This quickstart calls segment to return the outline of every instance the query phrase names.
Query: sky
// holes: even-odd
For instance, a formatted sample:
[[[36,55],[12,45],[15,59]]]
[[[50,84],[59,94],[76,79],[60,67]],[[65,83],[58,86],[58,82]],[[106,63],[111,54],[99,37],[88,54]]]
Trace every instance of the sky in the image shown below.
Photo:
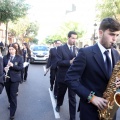
[[[92,0],[88,2],[88,0],[25,0],[31,5],[31,9],[29,11],[29,18],[33,21],[38,21],[40,26],[39,32],[37,38],[40,40],[44,39],[46,37],[51,34],[55,33],[63,22],[68,21],[73,21],[80,22],[84,27],[86,29],[89,31],[92,31],[90,30],[94,28],[93,27],[95,20],[95,6],[96,0]],[[76,5],[76,12],[68,13],[70,14],[65,14],[66,10],[71,10],[72,8],[71,3],[72,5],[72,3]]]

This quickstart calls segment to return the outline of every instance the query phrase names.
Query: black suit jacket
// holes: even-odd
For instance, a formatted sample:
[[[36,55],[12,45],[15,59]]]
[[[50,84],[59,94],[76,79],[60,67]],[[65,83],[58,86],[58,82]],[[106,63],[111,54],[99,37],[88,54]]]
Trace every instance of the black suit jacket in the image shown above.
[[[57,65],[57,48],[51,48],[49,54],[49,56],[46,67],[47,68],[51,67],[51,69],[56,69]]]
[[[93,103],[88,103],[87,99],[91,91],[94,91],[96,96],[102,97],[105,90],[107,86],[109,79],[106,71],[104,62],[102,54],[97,44],[96,44],[93,46],[81,49],[79,51],[78,55],[74,61],[73,65],[69,68],[68,72],[67,72],[65,80],[69,87],[79,96],[81,100],[79,101],[81,102],[80,104],[81,118],[84,120],[98,120],[98,118],[97,107],[92,104]],[[119,54],[115,49],[111,49],[112,55],[113,66],[115,65],[118,60],[119,62]],[[88,116],[85,115],[85,111],[89,114],[91,115],[91,118],[88,114]]]
[[[0,42],[0,46],[1,52],[3,51],[4,47],[4,46],[3,42]]]
[[[72,54],[69,49],[67,44],[62,45],[64,46],[59,46],[57,49],[57,62],[58,70],[57,81],[60,82],[64,82],[66,73],[69,67],[71,66],[70,61],[71,60],[75,57],[76,57],[76,56],[75,52]],[[78,51],[78,48],[74,47],[73,50],[73,51]]]
[[[18,55],[15,55],[15,56],[12,62],[13,63],[13,67],[10,67],[9,70],[8,75],[10,76],[11,82],[17,82],[21,81],[21,71],[23,68],[23,61],[22,56]],[[5,67],[6,67],[8,63],[8,61],[10,58],[10,56],[7,56],[7,55],[3,57],[4,68]]]
[[[3,68],[3,60],[0,56],[0,94],[1,94],[4,86],[3,77],[4,77]]]
[[[22,50],[22,54],[24,62],[29,62],[29,61],[31,57],[31,51],[27,49],[27,53],[23,48]],[[27,54],[27,59],[26,57]]]

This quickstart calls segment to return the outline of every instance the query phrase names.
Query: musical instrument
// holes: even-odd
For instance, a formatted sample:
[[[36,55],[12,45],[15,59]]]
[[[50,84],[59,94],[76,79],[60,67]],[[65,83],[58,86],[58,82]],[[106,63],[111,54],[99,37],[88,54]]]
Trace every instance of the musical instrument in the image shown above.
[[[106,89],[104,93],[103,94],[103,99],[104,97],[107,101],[108,99],[108,106],[103,110],[98,110],[99,114],[99,116],[100,120],[112,120],[117,110],[120,106],[120,89],[116,89],[115,80],[116,82],[116,77],[120,78],[120,61],[118,62],[117,63],[114,68],[113,71],[112,75],[109,81]]]
[[[46,71],[44,75],[45,77],[49,71],[51,67],[51,65]]]
[[[8,75],[9,67],[11,66],[8,65],[10,61],[9,59],[8,62],[7,66],[4,68],[5,72],[5,81],[6,83],[6,79],[11,77],[9,76]]]

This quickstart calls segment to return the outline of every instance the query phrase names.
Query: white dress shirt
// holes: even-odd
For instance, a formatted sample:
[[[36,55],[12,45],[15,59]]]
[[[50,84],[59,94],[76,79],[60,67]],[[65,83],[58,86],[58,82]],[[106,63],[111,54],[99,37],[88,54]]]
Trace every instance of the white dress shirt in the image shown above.
[[[105,63],[106,59],[106,57],[104,53],[105,51],[109,50],[109,53],[108,54],[111,61],[111,67],[112,65],[112,60],[111,49],[108,49],[104,48],[98,41],[97,45],[98,43],[98,47],[99,47],[103,57]]]
[[[71,48],[73,52],[73,44],[71,47],[67,42],[67,45],[70,51]]]
[[[10,55],[10,57],[12,57],[12,60],[15,58],[15,55]],[[11,58],[10,58],[10,59],[11,59]]]

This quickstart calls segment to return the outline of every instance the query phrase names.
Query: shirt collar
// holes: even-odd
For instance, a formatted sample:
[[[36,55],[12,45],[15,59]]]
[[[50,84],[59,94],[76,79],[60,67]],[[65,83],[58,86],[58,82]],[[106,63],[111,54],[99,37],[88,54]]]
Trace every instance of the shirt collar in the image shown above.
[[[15,57],[15,55],[11,55],[9,56]]]
[[[105,51],[108,50],[109,50],[109,53],[111,53],[111,49],[108,49],[104,48],[99,42],[97,43],[99,48],[100,48],[101,53],[104,54]]]
[[[67,43],[68,48],[70,49],[71,46],[73,49],[73,44],[72,46]]]

